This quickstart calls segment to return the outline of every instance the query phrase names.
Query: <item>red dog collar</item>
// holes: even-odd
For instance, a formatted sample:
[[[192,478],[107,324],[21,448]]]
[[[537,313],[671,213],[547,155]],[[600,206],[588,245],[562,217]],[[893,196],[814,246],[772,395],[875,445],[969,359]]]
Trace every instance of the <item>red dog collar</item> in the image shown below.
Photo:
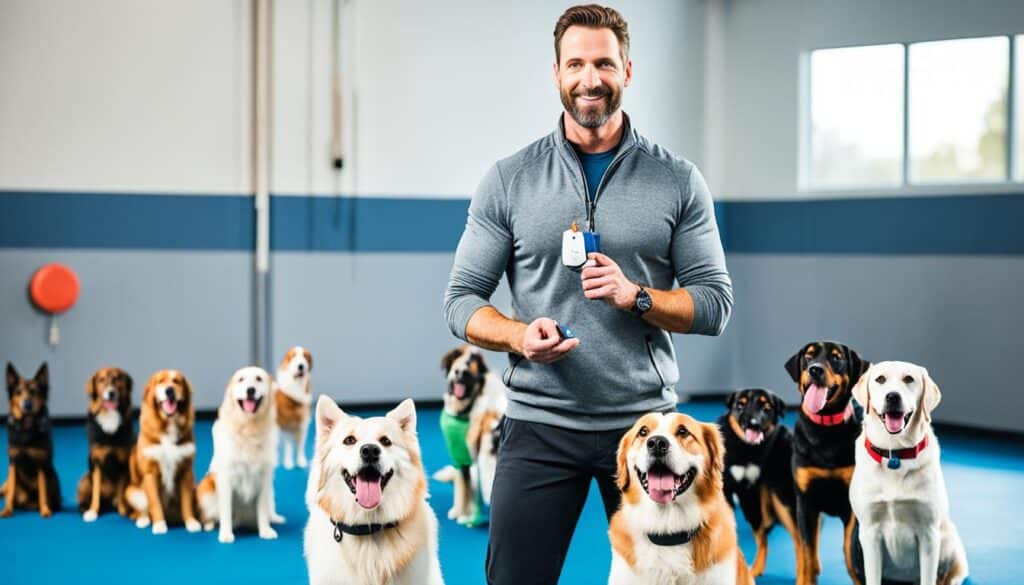
[[[889,460],[888,466],[892,469],[896,469],[900,466],[899,461],[905,459],[914,459],[928,444],[928,438],[926,434],[925,436],[916,446],[909,448],[893,450],[881,449],[873,445],[867,437],[865,437],[865,446],[869,455],[878,463],[881,464],[884,457]]]
[[[810,413],[805,409],[802,409],[804,414],[813,422],[819,425],[826,426],[835,426],[846,422],[854,413],[852,403],[848,403],[846,409],[841,413],[829,415],[822,415]]]

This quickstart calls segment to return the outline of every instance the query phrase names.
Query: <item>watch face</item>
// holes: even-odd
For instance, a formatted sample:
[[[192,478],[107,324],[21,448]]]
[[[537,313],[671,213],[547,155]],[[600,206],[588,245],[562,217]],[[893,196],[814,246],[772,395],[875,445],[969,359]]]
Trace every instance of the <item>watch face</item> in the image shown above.
[[[636,304],[637,308],[641,311],[648,311],[652,306],[652,301],[650,296],[645,290],[641,289],[640,293],[638,293],[636,300]]]

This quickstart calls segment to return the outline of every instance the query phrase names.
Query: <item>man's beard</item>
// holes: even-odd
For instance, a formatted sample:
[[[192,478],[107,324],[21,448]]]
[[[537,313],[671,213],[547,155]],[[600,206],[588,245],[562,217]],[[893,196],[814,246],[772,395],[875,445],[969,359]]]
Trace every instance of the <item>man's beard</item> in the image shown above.
[[[590,129],[595,129],[604,125],[608,120],[619,108],[621,104],[621,93],[604,86],[600,86],[587,91],[572,92],[566,89],[560,90],[560,95],[564,108],[580,126]],[[606,99],[593,106],[578,106],[575,98],[580,96],[585,97],[605,97]]]

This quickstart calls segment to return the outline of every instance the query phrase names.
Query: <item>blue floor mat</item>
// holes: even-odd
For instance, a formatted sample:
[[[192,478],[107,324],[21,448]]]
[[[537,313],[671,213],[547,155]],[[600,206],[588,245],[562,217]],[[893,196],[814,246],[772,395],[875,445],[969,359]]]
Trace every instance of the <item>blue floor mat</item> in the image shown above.
[[[65,510],[47,521],[30,512],[18,511],[13,518],[0,521],[0,582],[12,584],[43,583],[136,583],[176,585],[237,582],[274,585],[305,583],[307,578],[302,553],[302,532],[307,514],[303,502],[306,472],[278,470],[275,479],[278,511],[288,519],[276,541],[261,541],[254,533],[238,532],[234,545],[219,544],[215,533],[188,534],[183,528],[173,526],[167,535],[154,536],[115,514],[107,514],[91,525],[82,521],[75,502],[76,484],[86,468],[86,435],[83,427],[58,426],[53,433]],[[954,519],[967,549],[972,578],[968,582],[977,585],[1010,585],[1019,583],[1017,561],[1024,558],[1024,525],[1009,513],[1024,494],[1024,447],[1017,444],[958,436],[940,438],[943,448],[943,465]],[[487,541],[486,529],[466,529],[445,518],[453,497],[451,485],[430,481],[431,503],[440,520],[440,554],[447,585],[477,585],[484,582],[483,567]],[[605,584],[610,562],[606,523],[595,484],[591,491],[568,555],[561,584]],[[821,539],[822,576],[819,585],[848,585],[842,554],[841,525],[836,518],[825,519]],[[757,582],[763,585],[793,584],[794,549],[788,536],[780,527],[770,535],[767,571]],[[425,465],[429,474],[448,463],[435,409],[419,412],[419,431]],[[197,423],[196,477],[204,475],[211,456],[210,421]],[[724,409],[718,402],[685,404],[680,409],[708,422],[715,419]],[[740,517],[738,522],[740,542],[749,562],[756,549],[750,529]],[[6,444],[6,428],[0,428],[0,444]],[[7,458],[5,450],[0,460],[6,474]]]

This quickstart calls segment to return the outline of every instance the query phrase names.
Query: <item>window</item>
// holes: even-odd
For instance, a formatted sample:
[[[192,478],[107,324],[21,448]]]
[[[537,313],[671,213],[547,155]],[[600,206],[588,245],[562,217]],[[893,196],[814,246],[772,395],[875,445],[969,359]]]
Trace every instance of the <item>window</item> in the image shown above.
[[[1024,180],[1024,84],[1024,35],[1017,35],[815,50],[810,53],[803,140],[802,185],[813,190],[878,189],[942,185],[990,184]]]
[[[1018,35],[1015,39],[1015,71],[1013,77],[1015,81],[1015,103],[1012,108],[1016,118],[1015,145],[1014,149],[1016,154],[1015,175],[1015,180],[1019,181],[1024,180],[1024,124],[1022,124],[1021,116],[1024,111],[1024,84],[1022,80],[1024,76],[1024,35]]]
[[[811,160],[808,179],[812,188],[829,189],[868,186],[898,186],[902,183],[904,46],[889,45],[820,50],[812,52],[810,65],[811,91],[810,97],[811,117]]]
[[[1008,37],[995,37],[910,44],[909,63],[909,127],[910,181],[924,183],[988,180],[994,181],[1006,179],[1007,90],[1009,60]]]

